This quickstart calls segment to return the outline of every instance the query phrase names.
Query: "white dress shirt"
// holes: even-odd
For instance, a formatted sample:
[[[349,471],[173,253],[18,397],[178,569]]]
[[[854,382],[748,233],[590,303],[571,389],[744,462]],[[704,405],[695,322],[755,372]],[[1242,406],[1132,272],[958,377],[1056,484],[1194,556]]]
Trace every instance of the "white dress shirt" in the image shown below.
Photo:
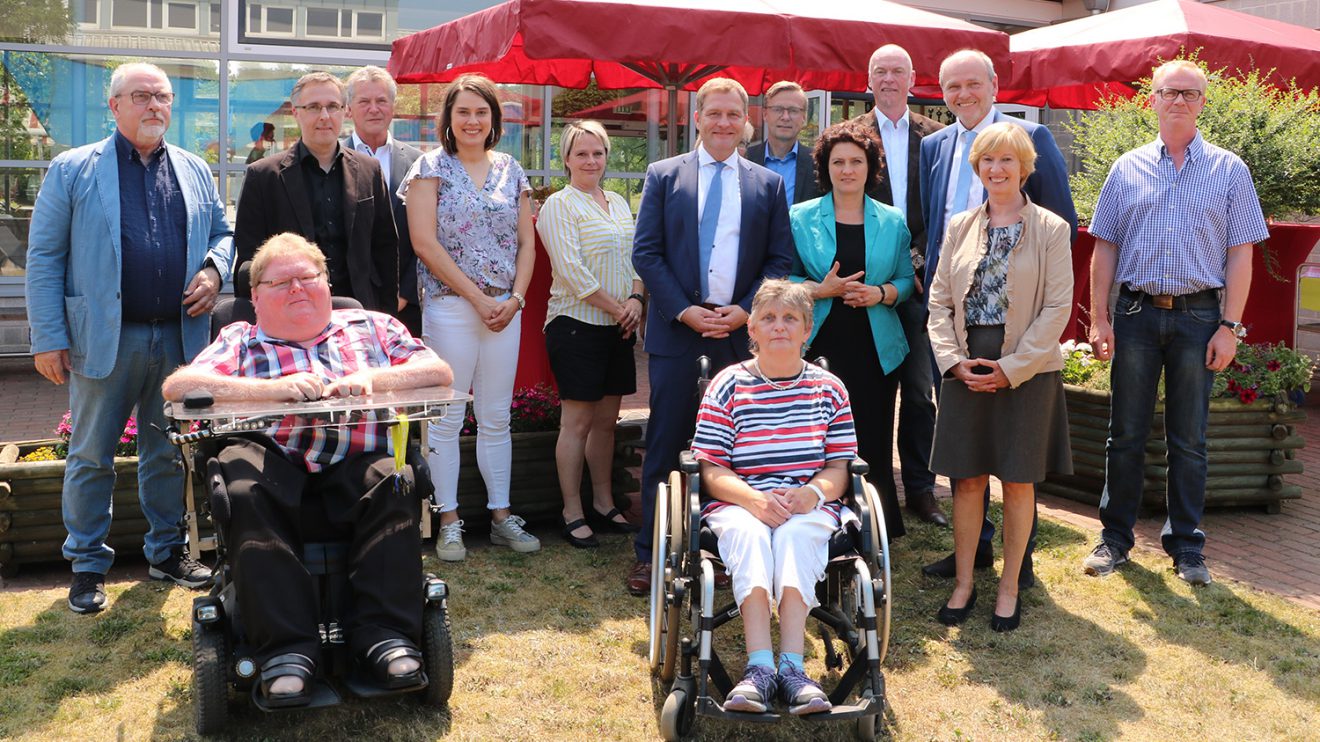
[[[704,300],[719,306],[725,306],[732,303],[738,261],[741,225],[740,158],[736,150],[724,161],[725,167],[721,175],[722,195],[721,206],[716,228],[714,245],[709,261],[707,283],[709,295]],[[715,159],[699,144],[698,224],[704,211],[706,199],[715,170]]]
[[[959,119],[953,125],[957,131],[953,159],[945,196],[945,222],[946,227],[955,214],[953,206],[960,168],[971,166],[968,160],[968,152],[964,140],[964,135],[968,130]],[[974,209],[985,201],[985,189],[973,170],[971,176],[966,210]],[[978,136],[993,123],[994,109],[992,109],[980,122],[969,130],[976,132]]]
[[[392,137],[387,131],[387,138],[385,144],[373,151],[367,144],[360,139],[355,131],[351,134],[350,143],[353,150],[357,152],[370,155],[379,162],[384,181],[388,186],[391,176],[391,151]]]
[[[901,211],[906,219],[907,213],[907,184],[906,180],[908,173],[910,112],[907,108],[897,122],[893,122],[877,108],[873,108],[883,146],[886,165],[889,176],[893,206]]]

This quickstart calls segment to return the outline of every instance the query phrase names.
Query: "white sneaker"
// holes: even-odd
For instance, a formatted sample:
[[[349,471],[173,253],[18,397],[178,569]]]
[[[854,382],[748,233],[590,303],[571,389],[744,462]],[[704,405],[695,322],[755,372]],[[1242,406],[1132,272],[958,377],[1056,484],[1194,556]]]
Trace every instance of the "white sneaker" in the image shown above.
[[[460,519],[446,525],[441,526],[436,542],[436,555],[440,560],[455,562],[465,560],[466,550],[462,536],[464,522]]]
[[[532,552],[539,551],[541,547],[539,539],[524,530],[525,520],[515,515],[510,515],[504,521],[498,522],[492,521],[490,539],[492,544],[497,545],[507,546],[517,552]]]

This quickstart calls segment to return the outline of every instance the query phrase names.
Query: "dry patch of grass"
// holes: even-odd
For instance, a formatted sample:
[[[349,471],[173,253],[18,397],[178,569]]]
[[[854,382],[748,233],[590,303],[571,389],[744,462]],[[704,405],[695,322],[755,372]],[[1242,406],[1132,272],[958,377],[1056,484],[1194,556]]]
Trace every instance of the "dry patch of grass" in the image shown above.
[[[933,619],[950,586],[922,576],[917,567],[950,548],[949,532],[919,524],[896,547],[895,628],[886,670],[890,704],[886,734],[895,740],[1109,739],[1310,739],[1320,727],[1320,615],[1235,583],[1193,590],[1176,579],[1163,555],[1143,553],[1115,576],[1101,581],[1079,574],[1088,538],[1073,529],[1042,522],[1036,564],[1040,585],[1024,597],[1023,628],[1012,634],[995,634],[987,628],[994,574],[980,576],[982,603],[964,628],[947,630]],[[426,562],[449,581],[456,656],[455,692],[448,713],[435,712],[407,699],[348,703],[331,710],[264,715],[237,699],[232,705],[234,738],[322,740],[356,737],[397,740],[634,740],[656,738],[658,710],[668,689],[650,680],[646,667],[646,603],[622,593],[621,578],[631,563],[631,545],[615,536],[597,552],[573,550],[548,533],[545,551],[534,556],[478,547],[460,566]],[[110,583],[110,608],[97,616],[75,616],[66,609],[64,588],[3,593],[0,603],[0,739],[191,739],[189,608],[192,592],[155,583]],[[849,739],[848,727],[800,724],[742,727],[705,719],[698,721],[699,740]],[[731,624],[716,644],[736,674],[742,667],[741,636]],[[807,649],[809,672],[823,669],[823,646],[813,627]]]

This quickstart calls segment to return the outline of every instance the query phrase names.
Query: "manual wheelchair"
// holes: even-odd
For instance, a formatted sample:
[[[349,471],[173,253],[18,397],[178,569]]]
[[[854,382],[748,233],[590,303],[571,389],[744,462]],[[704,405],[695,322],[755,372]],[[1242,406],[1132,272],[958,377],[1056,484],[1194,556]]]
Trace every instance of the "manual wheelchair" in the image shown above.
[[[660,713],[660,730],[664,740],[677,740],[689,735],[698,716],[758,722],[777,722],[780,714],[724,711],[721,703],[735,684],[713,646],[713,631],[741,615],[734,600],[716,602],[715,575],[722,567],[716,534],[702,523],[699,465],[691,451],[681,454],[679,468],[657,489],[652,548],[652,584],[649,619],[649,660],[653,673],[672,686]],[[849,465],[850,489],[844,500],[859,520],[846,522],[829,540],[829,559],[824,579],[815,586],[820,605],[810,611],[824,639],[826,668],[844,671],[829,697],[833,708],[827,712],[800,717],[810,722],[851,721],[859,739],[874,740],[878,718],[885,711],[885,678],[880,668],[888,649],[892,600],[892,587],[888,541],[881,501],[875,489],[865,478],[870,466],[858,458]],[[836,650],[835,639],[844,645]]]
[[[332,399],[303,403],[244,403],[212,404],[208,394],[191,396],[181,404],[166,403],[166,415],[175,422],[167,432],[171,441],[182,449],[187,478],[187,520],[194,552],[210,546],[216,550],[215,582],[209,593],[192,601],[192,622],[194,720],[198,734],[219,733],[227,723],[230,688],[251,696],[254,705],[271,712],[257,688],[260,671],[247,642],[225,542],[229,510],[228,492],[217,455],[229,441],[239,436],[269,448],[276,444],[259,431],[289,414],[300,414],[309,424],[340,425],[364,418],[425,420],[444,414],[447,406],[468,399],[447,389],[435,388],[383,393],[364,398]],[[433,575],[425,575],[417,598],[422,617],[422,668],[426,679],[412,687],[386,689],[354,674],[342,619],[351,605],[352,593],[348,581],[349,533],[331,523],[320,508],[303,508],[300,526],[303,562],[312,578],[317,604],[321,655],[311,687],[311,701],[291,708],[304,709],[338,704],[342,698],[332,681],[359,698],[416,692],[425,704],[445,708],[453,688],[453,658],[446,583]],[[407,444],[406,465],[412,469],[414,485],[406,494],[421,503],[428,501],[431,480],[425,459],[414,441]],[[250,318],[250,304],[241,300],[224,300],[216,310],[212,328],[217,330],[231,320]],[[202,538],[197,524],[207,518],[214,527],[214,536]],[[204,482],[204,497],[193,495],[196,482]],[[335,298],[335,309],[357,305]]]

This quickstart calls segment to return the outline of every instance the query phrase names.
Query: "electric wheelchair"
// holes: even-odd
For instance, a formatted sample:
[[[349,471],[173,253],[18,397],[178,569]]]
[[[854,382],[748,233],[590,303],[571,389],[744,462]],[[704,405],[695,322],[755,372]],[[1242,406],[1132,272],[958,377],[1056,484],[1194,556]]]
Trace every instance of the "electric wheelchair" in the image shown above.
[[[724,711],[721,703],[735,684],[713,646],[713,631],[741,615],[734,600],[716,602],[715,574],[723,569],[716,534],[702,523],[699,465],[691,450],[681,453],[679,469],[657,488],[652,545],[652,587],[649,618],[649,660],[653,673],[672,686],[659,715],[662,738],[675,741],[690,734],[698,715],[756,722],[779,722],[780,714]],[[885,705],[885,679],[880,667],[887,653],[891,619],[892,589],[889,548],[881,501],[874,487],[864,479],[870,468],[860,457],[849,464],[850,488],[844,500],[857,517],[834,532],[829,543],[829,559],[824,579],[815,586],[819,606],[810,610],[824,643],[826,668],[844,671],[828,699],[834,707],[827,712],[799,717],[809,722],[850,721],[859,739],[872,740]],[[709,360],[702,359],[702,387],[709,376]]]
[[[336,398],[307,403],[261,403],[267,410],[256,409],[257,403],[212,404],[209,393],[189,395],[182,404],[166,403],[166,415],[175,422],[166,433],[182,449],[187,478],[187,521],[195,558],[202,547],[216,549],[215,583],[207,595],[194,599],[192,611],[194,725],[199,735],[220,732],[227,723],[230,688],[249,696],[260,709],[272,712],[259,691],[259,669],[245,636],[225,541],[229,510],[228,494],[217,455],[228,442],[238,436],[271,448],[276,444],[259,431],[295,412],[313,424],[341,425],[364,420],[393,420],[395,446],[407,440],[404,464],[412,469],[414,486],[403,490],[420,504],[430,502],[431,479],[424,455],[407,434],[407,422],[441,416],[450,403],[462,404],[468,397],[436,388],[383,393],[357,400]],[[350,533],[330,523],[320,507],[302,510],[302,560],[312,578],[319,616],[320,656],[308,703],[292,707],[298,710],[338,704],[342,698],[332,680],[359,698],[415,692],[428,705],[445,708],[452,691],[453,659],[446,583],[433,575],[425,575],[417,598],[422,617],[422,681],[410,687],[387,689],[355,674],[342,621],[353,600],[348,578]],[[250,302],[226,298],[218,304],[213,315],[213,334],[231,321],[253,318]],[[334,309],[361,308],[355,300],[335,297]],[[202,538],[197,524],[209,519],[215,536]],[[194,485],[203,482],[205,497],[194,496]]]

